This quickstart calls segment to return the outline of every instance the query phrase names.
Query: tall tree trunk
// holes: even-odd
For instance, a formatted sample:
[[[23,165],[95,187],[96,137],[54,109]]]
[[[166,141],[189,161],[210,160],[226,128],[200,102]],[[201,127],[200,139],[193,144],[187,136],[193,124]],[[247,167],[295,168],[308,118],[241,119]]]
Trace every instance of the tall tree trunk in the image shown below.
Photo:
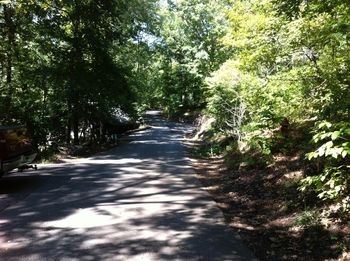
[[[81,72],[81,68],[83,65],[83,53],[81,43],[82,45],[82,35],[80,31],[81,29],[81,19],[80,15],[81,13],[79,1],[75,1],[75,11],[72,17],[73,30],[72,43],[72,53],[71,58],[72,58],[71,62],[72,66],[71,75],[71,91],[70,95],[71,111],[71,120],[73,131],[73,140],[74,144],[79,144],[79,118],[80,113],[79,92],[81,88]]]
[[[5,63],[6,77],[6,84],[7,90],[5,102],[5,118],[9,119],[11,116],[12,102],[12,98],[14,91],[12,81],[12,76],[13,72],[12,72],[14,48],[15,42],[15,25],[13,21],[14,9],[7,5],[3,5],[4,15],[5,28],[6,48],[6,59]]]
[[[71,116],[69,115],[68,117],[66,131],[66,143],[69,144],[70,144],[71,140],[71,128],[72,124],[71,120]],[[70,108],[69,111],[71,111]]]

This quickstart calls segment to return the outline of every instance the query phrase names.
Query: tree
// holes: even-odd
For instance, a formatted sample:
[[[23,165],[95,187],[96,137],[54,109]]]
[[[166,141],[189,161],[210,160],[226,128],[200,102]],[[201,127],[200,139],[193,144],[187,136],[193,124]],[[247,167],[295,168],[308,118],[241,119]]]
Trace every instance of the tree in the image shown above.
[[[0,18],[3,23],[1,37],[1,48],[5,51],[0,55],[1,75],[0,88],[4,90],[1,97],[2,123],[16,123],[27,124],[28,128],[32,130],[36,141],[41,144],[46,145],[48,139],[70,142],[72,130],[74,143],[78,143],[83,132],[88,132],[93,138],[97,135],[103,139],[105,133],[103,123],[108,121],[116,108],[132,113],[135,109],[132,105],[136,98],[135,87],[131,87],[130,79],[133,69],[128,64],[124,64],[120,58],[123,46],[137,36],[144,29],[141,25],[149,21],[156,1],[92,1],[88,0],[80,1],[19,1],[1,1]]]
[[[160,17],[162,26],[160,29],[160,34],[161,44],[157,47],[163,56],[161,70],[163,79],[161,90],[162,102],[168,110],[174,113],[179,110],[185,111],[189,109],[202,108],[205,104],[204,92],[205,88],[204,79],[224,61],[226,56],[224,50],[220,41],[220,37],[224,34],[226,20],[222,19],[223,5],[220,1],[194,1],[179,1],[176,3],[171,2],[160,10]]]

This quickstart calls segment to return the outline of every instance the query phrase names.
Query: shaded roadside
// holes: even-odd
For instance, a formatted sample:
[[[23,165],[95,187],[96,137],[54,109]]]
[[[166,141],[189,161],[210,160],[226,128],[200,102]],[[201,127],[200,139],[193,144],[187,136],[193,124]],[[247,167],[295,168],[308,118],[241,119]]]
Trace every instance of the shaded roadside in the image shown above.
[[[194,162],[194,166],[204,189],[208,191],[223,212],[227,223],[239,232],[245,242],[254,252],[260,260],[303,260],[307,261],[332,260],[349,260],[349,256],[341,254],[349,236],[350,232],[346,223],[343,227],[335,227],[342,230],[327,229],[316,223],[305,228],[301,227],[297,222],[313,222],[300,205],[304,202],[298,198],[295,192],[296,188],[280,182],[283,175],[297,171],[299,167],[297,161],[293,162],[292,158],[278,163],[278,167],[283,171],[277,172],[273,169],[262,170],[254,169],[242,172],[227,170],[222,158],[211,159],[197,158]]]

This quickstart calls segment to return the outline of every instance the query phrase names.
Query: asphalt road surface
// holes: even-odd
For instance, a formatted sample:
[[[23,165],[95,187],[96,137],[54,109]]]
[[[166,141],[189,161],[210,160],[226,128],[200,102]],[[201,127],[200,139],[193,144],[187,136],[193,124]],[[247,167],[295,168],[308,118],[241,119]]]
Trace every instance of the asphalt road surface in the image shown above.
[[[84,260],[245,260],[256,260],[251,253],[241,242],[238,235],[224,224],[222,214],[205,191],[201,190],[189,160],[186,156],[186,147],[181,143],[184,132],[189,131],[190,127],[165,121],[154,115],[148,115],[152,128],[131,135],[132,142],[87,159],[82,159],[70,164],[50,165],[42,165],[38,171],[27,171],[21,174],[15,173],[0,179],[0,260]]]

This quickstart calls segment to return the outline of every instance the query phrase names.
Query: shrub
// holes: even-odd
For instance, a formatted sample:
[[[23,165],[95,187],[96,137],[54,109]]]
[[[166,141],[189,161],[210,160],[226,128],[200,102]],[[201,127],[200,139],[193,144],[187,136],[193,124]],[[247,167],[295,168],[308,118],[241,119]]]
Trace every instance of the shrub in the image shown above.
[[[310,160],[324,161],[324,166],[321,172],[313,176],[307,177],[300,182],[300,191],[305,191],[310,189],[316,192],[319,198],[326,200],[341,201],[343,211],[349,209],[349,196],[348,196],[350,181],[350,123],[346,122],[341,122],[333,124],[324,120],[323,122],[317,124],[312,141],[318,145],[317,149],[307,154],[307,158]]]

